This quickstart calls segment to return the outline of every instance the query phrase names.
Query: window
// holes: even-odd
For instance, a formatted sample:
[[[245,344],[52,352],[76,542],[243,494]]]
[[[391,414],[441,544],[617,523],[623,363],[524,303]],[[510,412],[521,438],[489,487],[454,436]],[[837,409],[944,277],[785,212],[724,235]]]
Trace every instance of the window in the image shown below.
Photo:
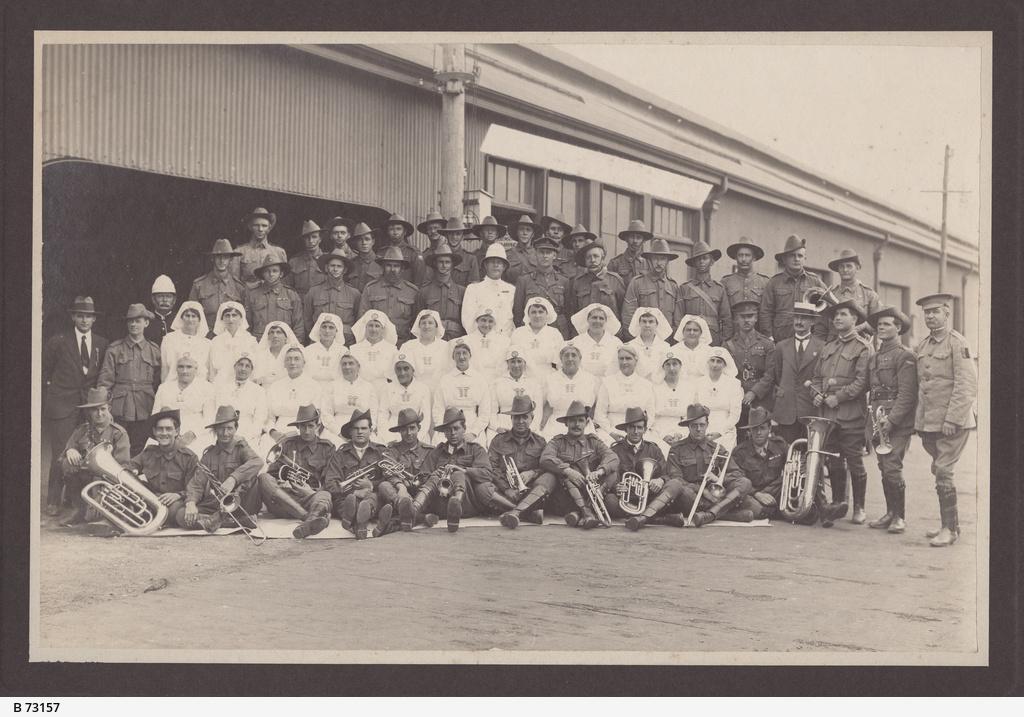
[[[699,238],[700,216],[699,211],[691,210],[661,202],[655,200],[653,208],[653,214],[652,231],[656,236],[670,240],[687,240],[692,243]]]
[[[584,180],[555,174],[549,174],[547,183],[546,212],[550,217],[561,213],[569,224],[586,223],[585,219],[588,213],[587,198],[587,184]]]
[[[493,202],[500,204],[531,211],[535,211],[536,201],[536,180],[537,170],[488,157],[487,163],[486,188],[493,196]]]
[[[910,345],[911,337],[914,332],[914,323],[917,319],[910,310],[910,294],[909,287],[902,286],[884,282],[879,282],[878,293],[881,306],[890,306],[898,308],[905,314],[911,318],[911,327],[902,337],[902,341],[904,345]]]
[[[609,255],[613,256],[624,250],[625,244],[618,239],[618,233],[628,228],[630,219],[642,217],[642,197],[604,186],[601,192],[601,223],[599,235],[604,242],[609,251]]]
[[[962,297],[953,296],[953,304],[951,308],[951,313],[950,322],[954,330],[961,334],[963,333],[962,316]]]

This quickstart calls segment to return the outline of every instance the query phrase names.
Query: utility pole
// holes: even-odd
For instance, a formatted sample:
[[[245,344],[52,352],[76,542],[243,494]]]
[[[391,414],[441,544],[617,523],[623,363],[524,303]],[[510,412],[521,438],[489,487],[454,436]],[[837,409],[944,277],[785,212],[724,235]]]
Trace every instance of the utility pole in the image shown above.
[[[939,294],[945,292],[946,278],[947,252],[948,235],[947,230],[947,213],[948,195],[952,193],[961,194],[967,194],[971,192],[960,190],[948,190],[949,163],[953,153],[949,145],[945,145],[942,195],[942,211],[938,289]],[[938,193],[939,190],[921,190],[926,193]]]
[[[465,71],[465,44],[442,44],[440,48],[442,55],[441,70],[433,73],[442,97],[442,129],[443,133],[441,163],[441,212],[446,217],[463,217],[463,208],[465,153],[465,85],[475,78],[475,74]]]

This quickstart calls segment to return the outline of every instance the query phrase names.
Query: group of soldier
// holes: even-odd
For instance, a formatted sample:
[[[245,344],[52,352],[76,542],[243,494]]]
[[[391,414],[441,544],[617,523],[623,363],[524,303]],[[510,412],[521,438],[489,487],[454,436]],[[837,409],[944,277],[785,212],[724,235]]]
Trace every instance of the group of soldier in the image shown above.
[[[931,458],[942,521],[930,544],[951,545],[959,534],[953,471],[975,422],[976,375],[966,340],[949,326],[952,296],[937,294],[918,299],[929,333],[912,352],[901,344],[911,320],[858,281],[859,257],[846,249],[829,266],[842,280],[830,288],[805,267],[805,240],[790,235],[776,258],[783,270],[769,278],[753,269],[765,251],[745,237],[725,250],[736,270],[715,281],[710,272],[723,253],[698,240],[685,260],[696,276],[681,285],[667,274],[677,254],[636,219],[619,235],[628,248],[612,260],[596,235],[555,215],[536,223],[527,215],[507,228],[488,216],[474,227],[433,213],[417,227],[395,214],[377,230],[336,216],[322,228],[308,219],[301,228],[302,251],[291,258],[268,238],[277,217],[259,207],[245,218],[249,239],[236,248],[225,238],[213,242],[210,271],[196,279],[181,307],[172,280],[162,275],[152,284],[151,307],[132,303],[125,314],[126,337],[109,343],[91,331],[97,312],[91,297],[78,296],[69,308],[74,330],[48,339],[43,351],[44,411],[52,452],[46,511],[71,526],[93,517],[79,493],[95,477],[86,456],[99,444],[108,444],[117,462],[145,479],[178,527],[216,531],[225,519],[221,497],[234,494],[248,516],[262,511],[300,521],[293,534],[300,538],[323,531],[333,516],[360,539],[376,519],[375,536],[444,518],[453,533],[464,515],[496,515],[509,529],[552,513],[585,530],[619,517],[634,531],[649,523],[700,526],[718,518],[747,521],[778,516],[789,445],[806,436],[802,417],[819,415],[836,421],[824,447],[831,500],[820,490],[811,521],[827,526],[847,514],[847,476],[852,490],[852,523],[865,524],[866,447],[883,443],[878,459],[887,511],[869,526],[897,534],[906,530],[903,459],[915,431]],[[622,475],[643,473],[649,496],[642,510],[625,510]],[[429,238],[422,253],[409,242],[416,228]],[[729,457],[721,471],[709,471],[717,448]],[[481,240],[476,253],[462,246],[467,237]]]

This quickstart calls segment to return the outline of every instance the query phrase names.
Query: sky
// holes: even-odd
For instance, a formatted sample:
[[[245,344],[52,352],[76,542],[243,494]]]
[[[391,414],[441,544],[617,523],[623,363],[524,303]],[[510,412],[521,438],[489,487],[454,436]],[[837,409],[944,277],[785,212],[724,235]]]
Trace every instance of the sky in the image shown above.
[[[680,44],[605,44],[558,44],[558,48],[753,140],[824,175],[892,205],[938,228],[941,223],[941,194],[921,191],[942,189],[944,145],[949,144],[953,151],[949,173],[949,189],[971,192],[949,195],[948,231],[972,243],[978,243],[982,123],[989,120],[982,110],[982,52],[978,46],[941,46],[939,38],[921,37],[917,41],[936,42],[933,46],[826,44]]]

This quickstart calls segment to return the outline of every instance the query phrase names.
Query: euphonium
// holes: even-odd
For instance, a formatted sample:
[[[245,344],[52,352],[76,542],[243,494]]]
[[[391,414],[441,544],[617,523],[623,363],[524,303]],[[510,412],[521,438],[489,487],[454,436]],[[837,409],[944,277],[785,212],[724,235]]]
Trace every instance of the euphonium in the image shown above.
[[[887,455],[892,452],[892,448],[889,435],[887,431],[883,431],[880,425],[882,418],[887,417],[889,410],[886,406],[879,405],[872,411],[869,406],[869,412],[872,422],[872,445],[877,455]]]
[[[641,515],[647,507],[650,480],[656,467],[656,461],[652,459],[643,459],[641,463],[641,473],[627,472],[623,474],[619,483],[616,488],[619,498],[619,503],[622,510],[631,515]]]
[[[821,312],[833,305],[840,303],[839,299],[834,293],[834,289],[838,288],[838,284],[825,288],[813,287],[804,292],[802,299],[803,303],[810,303],[815,304],[815,310]]]
[[[731,450],[716,442],[711,458],[706,469],[689,514],[686,520],[686,525],[690,526],[703,496],[707,490],[713,490],[716,497],[715,502],[721,499],[725,494],[724,490],[719,490],[722,486],[731,455]],[[707,485],[710,480],[712,485]]]
[[[793,523],[802,522],[806,519],[814,508],[822,472],[822,455],[834,456],[838,455],[821,450],[831,431],[838,423],[829,418],[810,416],[804,416],[799,419],[807,428],[807,438],[795,440],[789,447],[782,475],[782,484],[779,511],[783,518]]]
[[[512,455],[504,455],[503,457],[505,468],[505,477],[510,489],[518,494],[527,492],[528,488],[522,479],[521,474]]]
[[[283,441],[292,436],[285,436],[272,447],[265,459],[265,463],[269,466],[280,459],[282,463],[277,472],[276,477],[281,481],[286,482],[297,488],[304,486],[317,487],[311,485],[312,472],[297,463],[294,456],[290,458],[282,452]]]
[[[80,493],[84,501],[95,508],[111,523],[129,536],[147,536],[158,530],[167,519],[168,510],[146,486],[128,470],[121,467],[111,453],[111,443],[101,441],[86,454],[84,461],[89,470],[102,478],[85,486]]]

